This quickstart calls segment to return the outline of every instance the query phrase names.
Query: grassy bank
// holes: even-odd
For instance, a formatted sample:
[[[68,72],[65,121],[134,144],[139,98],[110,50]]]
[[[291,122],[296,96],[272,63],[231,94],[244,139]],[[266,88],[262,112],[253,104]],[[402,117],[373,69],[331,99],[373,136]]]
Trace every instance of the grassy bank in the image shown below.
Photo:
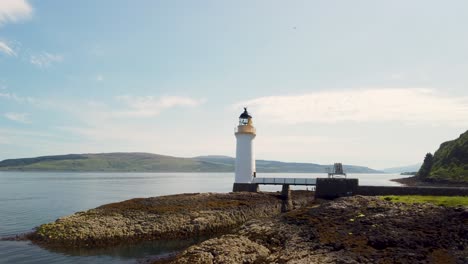
[[[450,207],[459,206],[468,206],[468,196],[421,196],[417,195],[399,196],[391,195],[389,196],[380,196],[380,198],[388,201],[406,203],[410,204],[417,203],[429,203],[437,205]]]

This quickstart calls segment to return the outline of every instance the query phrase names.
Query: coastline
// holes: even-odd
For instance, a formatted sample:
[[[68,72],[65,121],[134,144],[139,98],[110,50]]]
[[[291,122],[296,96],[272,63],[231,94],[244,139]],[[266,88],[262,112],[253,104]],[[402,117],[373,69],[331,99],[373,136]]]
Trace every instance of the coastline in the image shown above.
[[[437,187],[468,187],[468,183],[459,182],[441,181],[423,181],[419,180],[416,176],[412,176],[412,177],[399,178],[395,179],[391,179],[390,181],[397,182],[404,185],[409,186],[418,186]]]
[[[280,213],[284,202],[278,193],[193,193],[144,198],[137,198],[120,202],[103,205],[94,209],[59,218],[54,222],[41,225],[28,238],[37,244],[45,247],[62,248],[81,247],[85,248],[106,247],[128,243],[137,243],[145,240],[178,239],[216,234],[228,232],[249,220],[255,218],[270,217]],[[294,191],[292,194],[295,208],[307,204],[313,197],[310,191]]]
[[[181,263],[185,264],[194,263],[442,263],[465,263],[468,258],[468,223],[468,207],[446,207],[429,204],[411,204],[395,203],[378,197],[354,196],[328,201],[317,201],[309,205],[284,214],[268,218],[250,220],[234,233],[210,239],[190,247],[174,257],[152,263]]]
[[[313,191],[292,191],[294,206],[289,212],[281,213],[281,206],[284,201],[278,193],[197,193],[133,199],[121,202],[108,204],[83,212],[60,218],[54,222],[42,225],[29,237],[34,243],[57,252],[66,252],[71,249],[109,247],[117,245],[136,244],[146,240],[159,241],[170,238],[177,239],[205,237],[192,245],[188,245],[180,251],[163,256],[147,259],[146,263],[320,263],[464,263],[468,256],[468,206],[447,207],[430,204],[405,204],[378,197],[360,195],[329,200],[313,199]]]

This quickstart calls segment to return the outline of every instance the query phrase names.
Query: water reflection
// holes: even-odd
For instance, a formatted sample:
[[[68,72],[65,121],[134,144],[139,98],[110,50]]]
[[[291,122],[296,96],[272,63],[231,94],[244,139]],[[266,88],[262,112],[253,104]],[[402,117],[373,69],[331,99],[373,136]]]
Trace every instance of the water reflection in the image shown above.
[[[180,251],[190,246],[202,242],[210,237],[205,236],[194,238],[175,240],[144,241],[130,245],[119,245],[103,248],[74,248],[44,247],[51,252],[73,256],[96,256],[103,255],[115,257],[123,259],[129,259],[142,258],[166,255]]]

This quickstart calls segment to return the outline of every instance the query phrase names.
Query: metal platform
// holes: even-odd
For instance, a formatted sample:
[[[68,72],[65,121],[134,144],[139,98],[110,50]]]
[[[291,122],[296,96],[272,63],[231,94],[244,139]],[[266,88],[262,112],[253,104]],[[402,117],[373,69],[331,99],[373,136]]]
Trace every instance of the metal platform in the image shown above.
[[[258,177],[253,179],[252,183],[254,184],[271,185],[286,185],[284,184],[291,185],[298,185],[309,186],[316,185],[317,179],[315,178],[270,178]]]
[[[344,171],[342,163],[335,163],[332,172],[330,172],[330,168],[327,168],[328,176],[328,178],[333,178],[337,176],[343,177],[346,178],[347,176],[347,175]]]

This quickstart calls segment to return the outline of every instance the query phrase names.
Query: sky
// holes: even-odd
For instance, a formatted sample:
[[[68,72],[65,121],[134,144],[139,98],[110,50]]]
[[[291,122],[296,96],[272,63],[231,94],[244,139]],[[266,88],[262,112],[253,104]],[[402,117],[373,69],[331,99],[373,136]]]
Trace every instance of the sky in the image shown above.
[[[257,159],[330,164],[336,162],[367,166],[378,169],[420,163],[427,152],[434,152],[442,142],[456,138],[468,128],[468,1],[409,1],[339,1],[335,0],[313,1],[216,1],[91,0],[69,1],[43,0],[0,0],[0,159],[74,153],[125,152],[146,152],[183,157],[206,155],[236,155],[234,130],[243,107],[247,106],[257,130],[255,145]]]

